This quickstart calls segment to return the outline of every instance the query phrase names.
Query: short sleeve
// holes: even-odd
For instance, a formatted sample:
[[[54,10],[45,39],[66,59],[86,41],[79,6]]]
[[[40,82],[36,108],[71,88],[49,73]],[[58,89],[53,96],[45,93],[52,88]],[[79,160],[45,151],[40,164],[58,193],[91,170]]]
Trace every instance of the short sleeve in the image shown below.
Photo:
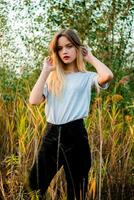
[[[109,86],[109,82],[104,83],[106,84],[100,85],[98,82],[98,74],[94,72],[93,74],[92,85],[93,86],[95,86],[97,90],[98,94],[100,91],[100,89],[107,89]]]
[[[46,99],[48,95],[48,88],[47,83],[45,83],[43,91],[43,95]]]

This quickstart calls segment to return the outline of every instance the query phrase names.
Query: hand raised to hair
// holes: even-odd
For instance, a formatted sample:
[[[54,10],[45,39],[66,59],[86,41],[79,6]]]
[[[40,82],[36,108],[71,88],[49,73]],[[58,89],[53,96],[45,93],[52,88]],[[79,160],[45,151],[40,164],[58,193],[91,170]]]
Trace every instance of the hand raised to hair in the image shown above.
[[[55,70],[55,66],[53,66],[53,62],[51,57],[49,56],[45,58],[43,62],[43,70],[47,72],[50,72]]]
[[[82,46],[82,53],[83,57],[86,62],[91,63],[93,58],[93,54],[91,52],[90,48],[88,46],[84,46],[83,48]]]

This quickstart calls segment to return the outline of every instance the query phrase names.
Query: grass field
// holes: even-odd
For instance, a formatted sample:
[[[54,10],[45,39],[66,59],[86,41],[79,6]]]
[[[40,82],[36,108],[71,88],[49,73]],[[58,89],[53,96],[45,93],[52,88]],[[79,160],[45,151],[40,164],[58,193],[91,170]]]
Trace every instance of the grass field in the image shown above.
[[[120,104],[123,100],[123,98],[119,93],[111,96],[107,96],[103,99],[101,97],[95,97],[94,101],[93,101],[89,117],[85,119],[85,125],[88,132],[90,147],[91,147],[93,163],[89,175],[88,198],[92,199],[125,200],[134,200],[134,122],[134,116],[130,114],[125,114],[125,110],[134,108],[134,104],[127,106],[127,108],[120,108]],[[37,151],[45,131],[46,122],[44,112],[44,104],[37,106],[31,106],[23,97],[16,94],[13,100],[6,103],[1,98],[0,101],[0,157],[1,161],[0,165],[0,197],[4,200],[21,200],[38,199],[38,193],[33,195],[28,188],[28,176],[29,170],[36,156]],[[52,181],[47,193],[49,199],[55,200],[56,188],[57,187],[59,196],[58,199],[66,200],[66,184],[63,167],[57,175]]]

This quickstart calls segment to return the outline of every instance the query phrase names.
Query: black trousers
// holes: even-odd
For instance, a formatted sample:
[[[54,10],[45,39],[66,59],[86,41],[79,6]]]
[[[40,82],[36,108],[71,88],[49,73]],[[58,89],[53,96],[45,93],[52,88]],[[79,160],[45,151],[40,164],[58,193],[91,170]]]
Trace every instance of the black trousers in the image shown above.
[[[32,190],[40,190],[41,195],[45,194],[48,187],[55,174],[63,165],[65,172],[67,184],[67,200],[73,200],[75,199],[80,200],[80,192],[83,200],[87,199],[86,195],[87,191],[88,179],[88,173],[91,166],[91,159],[90,148],[89,146],[87,132],[85,128],[83,119],[77,119],[79,120],[72,121],[65,124],[59,125],[52,124],[47,122],[47,124],[44,138],[43,138],[41,146],[39,150],[37,158],[30,172],[29,180],[30,186]],[[39,198],[43,200],[43,197]]]

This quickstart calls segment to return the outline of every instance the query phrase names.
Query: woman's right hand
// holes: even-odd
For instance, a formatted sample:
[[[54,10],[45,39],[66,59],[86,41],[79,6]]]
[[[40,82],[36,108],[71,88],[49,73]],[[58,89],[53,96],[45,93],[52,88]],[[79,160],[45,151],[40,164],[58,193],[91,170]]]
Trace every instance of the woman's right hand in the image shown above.
[[[55,70],[55,66],[53,66],[52,58],[49,56],[45,58],[43,62],[43,70],[47,72],[50,72]]]

